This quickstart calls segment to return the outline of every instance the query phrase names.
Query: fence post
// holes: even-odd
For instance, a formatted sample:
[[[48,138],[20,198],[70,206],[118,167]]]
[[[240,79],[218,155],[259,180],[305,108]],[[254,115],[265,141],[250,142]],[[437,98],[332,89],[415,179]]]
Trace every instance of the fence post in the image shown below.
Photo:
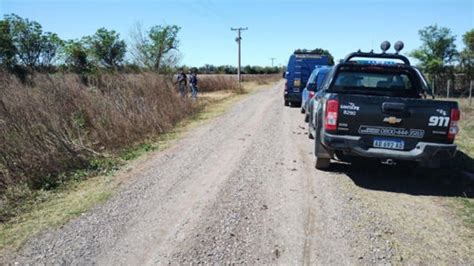
[[[469,97],[469,106],[472,106],[472,97],[473,83],[474,83],[472,79],[470,82]]]
[[[451,81],[452,80],[448,79],[447,84],[447,98],[451,97],[450,96],[450,91]]]

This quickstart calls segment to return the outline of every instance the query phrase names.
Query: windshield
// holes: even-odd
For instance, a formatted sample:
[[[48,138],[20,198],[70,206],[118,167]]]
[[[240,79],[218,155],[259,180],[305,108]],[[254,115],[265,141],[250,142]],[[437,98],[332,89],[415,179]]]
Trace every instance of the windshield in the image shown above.
[[[342,92],[347,92],[356,93],[362,90],[364,94],[401,95],[417,95],[414,84],[414,80],[412,76],[411,72],[404,70],[368,67],[366,68],[355,69],[347,68],[341,68],[334,81],[332,89]]]

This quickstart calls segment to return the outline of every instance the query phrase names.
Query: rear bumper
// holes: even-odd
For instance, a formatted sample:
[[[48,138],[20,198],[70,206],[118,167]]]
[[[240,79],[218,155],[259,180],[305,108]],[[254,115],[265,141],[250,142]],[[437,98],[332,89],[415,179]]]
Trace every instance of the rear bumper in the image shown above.
[[[301,102],[301,92],[284,91],[284,99],[285,101],[296,102]]]
[[[342,151],[348,155],[372,158],[400,160],[411,161],[415,161],[427,164],[438,161],[452,158],[456,155],[457,145],[455,144],[444,144],[423,142],[419,142],[414,149],[407,151],[392,150],[376,148],[364,148],[360,141],[361,137],[356,136],[338,135],[334,135],[326,133],[323,133],[322,140],[322,144],[327,148],[331,150],[337,150]]]

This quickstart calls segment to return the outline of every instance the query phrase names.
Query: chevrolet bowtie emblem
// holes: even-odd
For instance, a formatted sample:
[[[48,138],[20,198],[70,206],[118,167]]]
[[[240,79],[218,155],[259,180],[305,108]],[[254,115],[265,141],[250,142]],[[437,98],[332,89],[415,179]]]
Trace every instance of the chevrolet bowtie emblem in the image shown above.
[[[396,124],[401,122],[402,120],[401,118],[393,117],[385,117],[383,121],[384,122],[386,122],[390,124]]]

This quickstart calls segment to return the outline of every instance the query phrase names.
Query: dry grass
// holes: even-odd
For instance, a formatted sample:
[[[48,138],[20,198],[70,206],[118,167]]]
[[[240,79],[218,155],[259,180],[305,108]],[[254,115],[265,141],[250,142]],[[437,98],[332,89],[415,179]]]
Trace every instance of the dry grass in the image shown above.
[[[239,92],[243,92],[243,87],[236,82],[237,78],[237,75],[227,75],[207,74],[197,76],[199,79],[198,87],[200,92],[209,92],[218,91],[222,90],[222,86],[234,91]],[[254,83],[258,85],[265,85],[273,83],[281,79],[281,74],[265,74],[255,75],[243,74],[242,77],[242,81],[246,83]]]
[[[266,85],[271,83],[276,82],[281,79],[282,79],[282,74],[278,73],[279,74],[272,74],[252,75],[243,75],[243,81],[246,82],[255,82],[259,85]]]
[[[461,110],[460,130],[459,134],[456,138],[456,142],[463,151],[471,157],[474,158],[474,102],[470,107],[468,98],[462,98],[458,99]]]
[[[31,86],[24,85],[15,78],[5,73],[0,73],[0,151],[0,222],[5,221],[21,212],[25,202],[41,197],[41,191],[55,188],[72,179],[85,179],[92,170],[100,175],[116,168],[116,158],[125,151],[142,143],[148,138],[168,132],[179,122],[194,115],[205,106],[204,101],[195,101],[180,98],[171,78],[156,75],[151,73],[102,75],[85,79],[73,74],[36,75]],[[241,87],[234,81],[217,77],[212,80],[213,90],[228,90],[241,91]]]
[[[243,87],[237,82],[234,76],[228,75],[199,75],[199,79],[198,84],[199,92],[211,92],[225,90],[225,89],[230,90],[237,92],[243,92]]]
[[[128,161],[117,173],[102,175],[78,182],[70,182],[60,188],[53,191],[41,191],[37,192],[45,199],[33,204],[34,208],[19,213],[7,222],[0,224],[0,256],[17,248],[29,237],[47,228],[56,227],[85,212],[92,207],[106,200],[115,193],[122,183],[126,183],[129,178],[129,171],[150,157],[140,155],[149,154],[149,150],[162,150],[168,147],[185,132],[221,114],[244,95],[229,91],[202,93],[198,100],[203,107],[200,111],[178,123],[170,132],[162,134],[135,147],[126,150],[119,156]]]
[[[470,106],[468,98],[458,98],[457,100],[461,109],[460,131],[455,141],[459,148],[459,150],[455,159],[458,164],[466,171],[471,172],[471,175],[474,174],[474,102]],[[457,198],[456,207],[459,214],[468,225],[472,228],[474,228],[474,199],[466,197]]]

